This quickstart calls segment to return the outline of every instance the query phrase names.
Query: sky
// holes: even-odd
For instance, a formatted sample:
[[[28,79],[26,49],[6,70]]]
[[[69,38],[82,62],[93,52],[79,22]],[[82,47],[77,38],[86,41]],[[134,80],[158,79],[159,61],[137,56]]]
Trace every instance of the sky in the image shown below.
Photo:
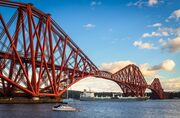
[[[140,68],[149,85],[155,77],[159,77],[163,87],[166,91],[180,91],[180,20],[180,7],[179,0],[52,0],[11,0],[13,1],[29,3],[33,3],[34,6],[46,13],[50,13],[52,18],[56,21],[69,36],[100,69],[109,71],[113,73],[126,66],[129,64],[136,64]],[[119,87],[116,83],[106,80],[92,77],[90,78],[86,78],[69,88],[76,90],[90,89],[93,91],[121,91]]]

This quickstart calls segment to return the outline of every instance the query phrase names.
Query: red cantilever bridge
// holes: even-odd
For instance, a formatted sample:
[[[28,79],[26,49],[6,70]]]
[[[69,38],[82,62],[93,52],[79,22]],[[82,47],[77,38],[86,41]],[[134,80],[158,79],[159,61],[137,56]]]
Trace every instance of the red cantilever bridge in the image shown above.
[[[163,97],[163,90],[160,83],[159,79],[155,78],[151,85],[148,85],[141,72],[139,68],[135,65],[129,65],[126,67],[113,74],[109,72],[99,70],[94,64],[72,40],[68,36],[55,21],[51,18],[49,14],[46,14],[32,6],[32,4],[28,4],[15,2],[5,1],[0,1],[0,69],[0,94],[3,96],[18,96],[25,95],[34,97],[45,96],[50,96],[54,97],[61,96],[65,91],[69,87],[80,80],[87,77],[93,76],[102,78],[114,81],[119,85],[123,92],[125,96],[144,96],[145,92],[147,88],[152,90],[154,97],[162,99]]]

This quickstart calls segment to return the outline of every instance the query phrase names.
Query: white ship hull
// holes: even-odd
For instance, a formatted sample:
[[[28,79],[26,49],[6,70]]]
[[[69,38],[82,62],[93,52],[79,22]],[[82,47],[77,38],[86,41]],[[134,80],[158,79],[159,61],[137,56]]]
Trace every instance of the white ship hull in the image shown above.
[[[90,98],[85,97],[81,97],[80,100],[83,101],[119,101],[119,102],[123,101],[121,102],[126,101],[143,101],[149,99],[148,97],[128,97],[114,98],[92,98],[88,97]]]
[[[95,99],[96,98],[86,97],[82,97],[81,96],[80,101],[94,101]]]
[[[73,112],[78,111],[77,109],[67,105],[61,105],[57,107],[53,107],[52,110],[57,111],[69,112]]]

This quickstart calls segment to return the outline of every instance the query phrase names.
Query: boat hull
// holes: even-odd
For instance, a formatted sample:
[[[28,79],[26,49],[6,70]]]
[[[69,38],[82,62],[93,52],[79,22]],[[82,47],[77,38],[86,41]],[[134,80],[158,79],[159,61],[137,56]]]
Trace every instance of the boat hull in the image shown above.
[[[95,99],[96,98],[84,97],[79,99],[81,100],[79,101],[94,101]]]
[[[72,109],[64,109],[52,108],[53,111],[57,111],[68,112],[73,112],[78,111],[78,110],[74,108]]]
[[[60,106],[55,106],[51,109],[54,111],[59,111],[68,112],[72,112],[79,111],[77,109],[68,105],[58,105]]]

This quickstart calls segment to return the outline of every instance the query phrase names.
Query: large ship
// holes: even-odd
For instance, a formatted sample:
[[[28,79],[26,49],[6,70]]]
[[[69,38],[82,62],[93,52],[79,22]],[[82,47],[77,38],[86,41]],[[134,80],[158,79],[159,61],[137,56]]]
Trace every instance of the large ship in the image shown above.
[[[95,100],[94,92],[88,91],[87,92],[85,88],[83,92],[83,93],[80,94],[80,100],[83,101],[90,101]]]
[[[85,90],[84,89],[83,93],[80,94],[80,100],[83,101],[95,101],[93,100],[100,101],[140,101],[147,100],[150,98],[146,96],[144,97],[125,97],[113,95],[113,97],[95,97],[95,96],[94,92]]]

